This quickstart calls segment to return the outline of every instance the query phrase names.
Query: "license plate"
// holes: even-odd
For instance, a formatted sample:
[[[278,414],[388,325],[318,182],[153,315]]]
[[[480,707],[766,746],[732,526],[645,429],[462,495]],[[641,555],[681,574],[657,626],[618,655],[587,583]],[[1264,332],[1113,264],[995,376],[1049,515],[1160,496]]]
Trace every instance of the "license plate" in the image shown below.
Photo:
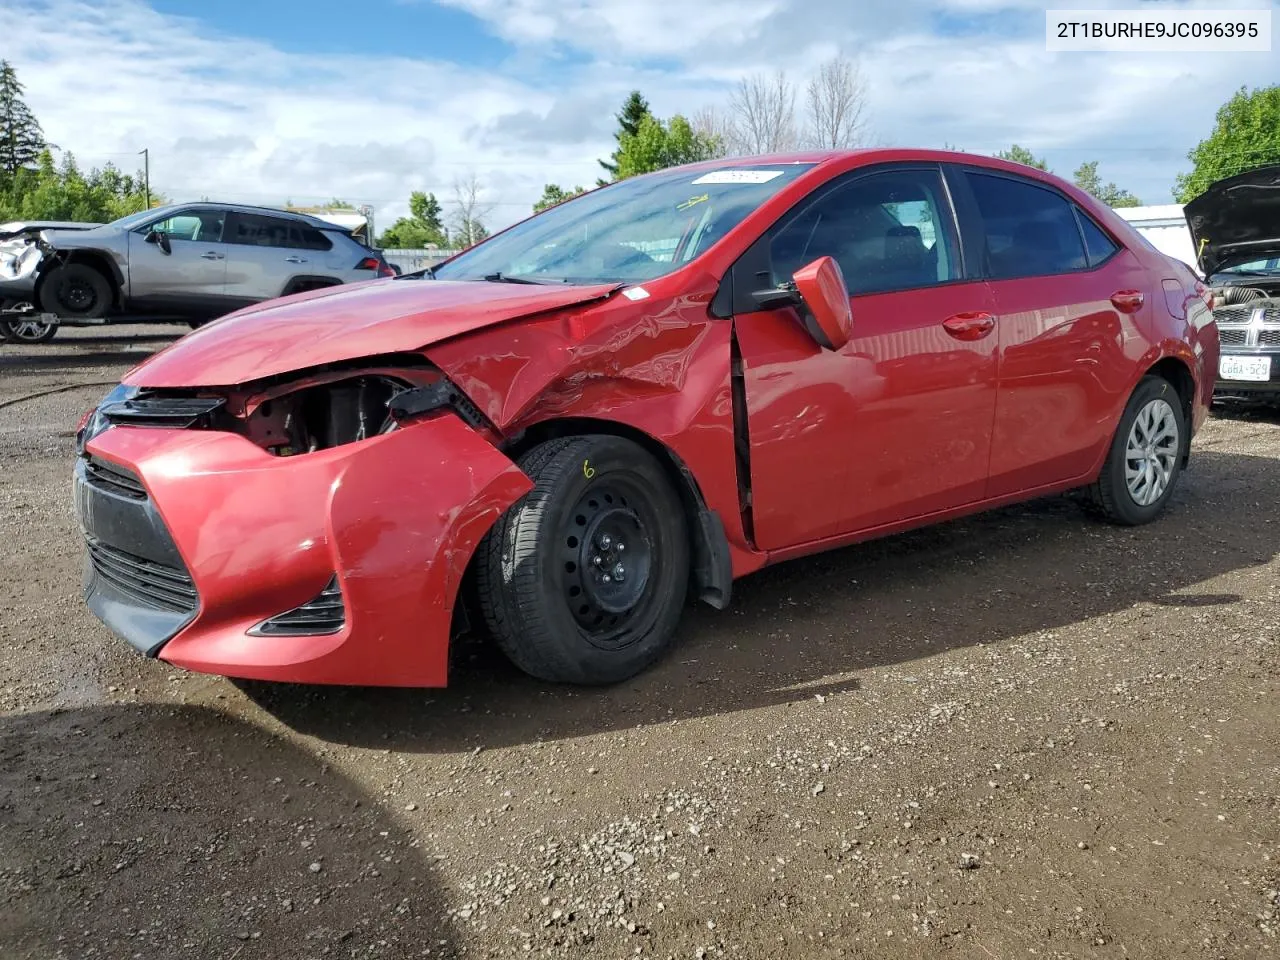
[[[1219,367],[1219,376],[1224,380],[1266,382],[1270,380],[1270,372],[1271,358],[1267,356],[1257,357],[1231,356],[1221,356]]]

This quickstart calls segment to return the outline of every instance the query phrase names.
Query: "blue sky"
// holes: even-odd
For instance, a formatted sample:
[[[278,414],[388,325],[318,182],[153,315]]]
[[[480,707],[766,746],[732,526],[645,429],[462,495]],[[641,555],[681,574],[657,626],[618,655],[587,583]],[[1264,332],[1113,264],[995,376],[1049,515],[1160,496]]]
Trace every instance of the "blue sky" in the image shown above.
[[[74,152],[86,164],[134,165],[139,148],[151,150],[153,183],[173,199],[211,198],[273,204],[341,198],[374,206],[383,225],[405,211],[411,189],[432,190],[449,209],[457,182],[475,176],[492,226],[502,226],[527,213],[545,183],[592,184],[612,144],[613,115],[630,89],[641,88],[660,116],[725,108],[737,83],[752,73],[784,71],[798,92],[797,110],[803,112],[805,84],[819,64],[836,53],[856,59],[866,80],[870,142],[877,144],[957,147],[989,153],[1015,142],[1028,146],[1066,176],[1083,160],[1097,159],[1101,174],[1152,203],[1166,203],[1189,148],[1210,130],[1215,110],[1235,89],[1280,81],[1279,54],[1049,54],[1044,47],[1044,3],[1029,0],[483,0],[5,0],[3,55],[14,64],[50,140]],[[1090,7],[1151,7],[1136,0],[1095,0]],[[1206,0],[1161,0],[1164,7],[1221,7]],[[1232,7],[1275,6],[1268,0],[1232,0]]]
[[[264,40],[285,51],[302,54],[332,54],[453,59],[479,67],[495,67],[513,53],[513,46],[492,35],[481,20],[469,13],[435,3],[398,0],[221,0],[197,5],[190,0],[158,0],[150,5],[157,12],[180,17],[195,16],[200,26],[230,35]]]

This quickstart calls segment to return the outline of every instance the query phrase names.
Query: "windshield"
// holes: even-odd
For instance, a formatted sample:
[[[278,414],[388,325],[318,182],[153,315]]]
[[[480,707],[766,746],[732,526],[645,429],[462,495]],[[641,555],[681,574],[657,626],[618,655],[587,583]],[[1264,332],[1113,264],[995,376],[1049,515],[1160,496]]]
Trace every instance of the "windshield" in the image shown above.
[[[1222,269],[1219,273],[1230,273],[1253,274],[1280,272],[1280,257],[1249,262]]]
[[[504,279],[577,284],[644,281],[669,273],[703,253],[767,199],[813,166],[807,162],[693,171],[678,168],[620,182],[560,204],[463,253],[432,272],[437,279],[457,280]]]

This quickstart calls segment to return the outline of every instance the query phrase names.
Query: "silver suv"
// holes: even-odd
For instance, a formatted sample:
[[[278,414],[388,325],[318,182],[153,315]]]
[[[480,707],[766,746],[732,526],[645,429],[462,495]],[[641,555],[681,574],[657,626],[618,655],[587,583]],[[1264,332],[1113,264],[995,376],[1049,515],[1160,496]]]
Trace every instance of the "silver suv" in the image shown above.
[[[29,303],[68,320],[106,317],[188,321],[193,326],[249,304],[305,290],[395,275],[380,253],[362,244],[341,227],[306,215],[266,208],[203,202],[155,208],[89,229],[48,229],[27,234],[27,241],[39,247],[40,258],[13,259],[26,266],[6,277],[0,272],[0,303]]]

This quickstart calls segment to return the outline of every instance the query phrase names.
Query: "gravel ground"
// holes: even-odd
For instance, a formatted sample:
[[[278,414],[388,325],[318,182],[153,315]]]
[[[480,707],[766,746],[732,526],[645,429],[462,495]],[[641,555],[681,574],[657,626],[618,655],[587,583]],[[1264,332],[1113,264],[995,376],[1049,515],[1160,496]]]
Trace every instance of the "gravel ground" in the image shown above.
[[[183,673],[135,655],[84,611],[69,479],[74,422],[126,368],[176,332],[158,327],[67,332],[42,349],[0,345],[0,950],[2,958],[239,958],[536,956],[718,958],[1262,957],[1280,954],[1280,599],[1276,577],[1280,530],[1280,415],[1224,413],[1209,422],[1165,518],[1132,531],[1089,522],[1069,500],[1049,500],[785,565],[742,581],[730,612],[691,609],[675,653],[641,678],[604,691],[551,687],[521,677],[485,645],[468,649],[447,691],[313,689],[247,684]],[[85,386],[13,404],[15,398],[72,384]]]

